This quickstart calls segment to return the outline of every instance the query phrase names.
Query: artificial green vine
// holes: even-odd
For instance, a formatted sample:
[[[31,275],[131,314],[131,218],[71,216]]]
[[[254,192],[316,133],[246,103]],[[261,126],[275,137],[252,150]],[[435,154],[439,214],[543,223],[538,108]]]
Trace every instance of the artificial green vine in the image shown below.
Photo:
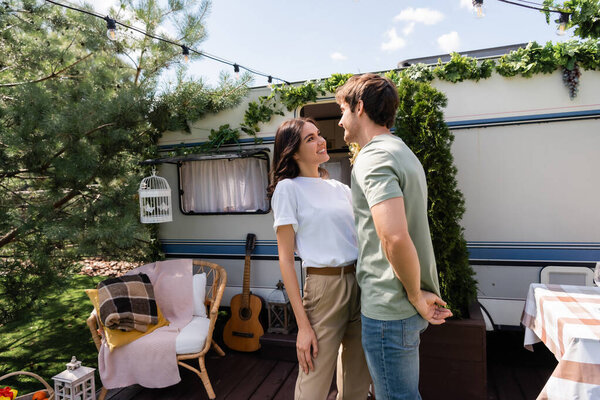
[[[453,52],[451,58],[446,64],[439,61],[437,65],[414,64],[405,69],[388,71],[385,75],[398,84],[405,77],[416,82],[428,82],[437,79],[454,83],[469,80],[477,81],[489,78],[494,70],[500,75],[506,77],[520,76],[529,77],[541,73],[547,74],[559,69],[563,70],[567,87],[571,98],[576,97],[579,80],[578,69],[593,70],[600,70],[600,42],[596,40],[577,41],[577,39],[559,43],[548,42],[543,46],[533,41],[524,48],[520,48],[500,57],[497,61],[489,60],[480,60]],[[259,124],[269,122],[273,115],[283,115],[282,106],[291,111],[306,104],[315,102],[319,96],[324,96],[328,93],[333,93],[350,78],[353,74],[334,74],[327,79],[307,82],[299,86],[277,85],[268,96],[262,96],[256,101],[250,102],[244,116],[244,120],[239,129],[259,141],[255,134],[259,131]],[[217,148],[223,144],[239,142],[239,131],[226,125],[221,127],[216,131],[212,131],[208,141],[202,147]]]
[[[450,61],[444,64],[440,61],[438,61],[438,65],[433,69],[433,74],[440,79],[452,82],[453,83],[460,82],[464,80],[473,80],[478,81],[481,79],[486,79],[490,77],[493,69],[494,63],[492,60],[484,60],[480,62],[475,58],[463,56],[457,53],[452,53]]]

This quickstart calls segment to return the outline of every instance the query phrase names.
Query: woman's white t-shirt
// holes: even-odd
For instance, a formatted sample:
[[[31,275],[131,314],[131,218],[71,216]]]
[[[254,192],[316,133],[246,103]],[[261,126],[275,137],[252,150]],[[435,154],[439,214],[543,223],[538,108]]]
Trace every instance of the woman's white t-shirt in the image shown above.
[[[351,192],[348,186],[333,179],[301,177],[290,179],[284,179],[277,184],[272,197],[272,206],[274,217],[274,228],[284,225],[292,225],[295,232],[295,251],[303,261],[303,267],[314,267],[343,266],[353,263],[358,257],[357,238],[351,199]]]

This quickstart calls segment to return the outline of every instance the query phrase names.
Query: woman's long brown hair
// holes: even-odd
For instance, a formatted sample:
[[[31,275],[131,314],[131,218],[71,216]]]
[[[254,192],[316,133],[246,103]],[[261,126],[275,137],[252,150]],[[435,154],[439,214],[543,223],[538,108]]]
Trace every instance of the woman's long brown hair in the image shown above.
[[[282,180],[288,178],[294,178],[298,176],[300,172],[299,166],[294,159],[293,156],[299,149],[301,142],[301,133],[306,123],[310,123],[317,126],[316,122],[311,118],[296,118],[283,122],[279,127],[275,136],[273,160],[270,176],[270,184],[267,189],[267,195],[269,200],[271,199],[276,186]],[[318,168],[321,176],[326,177],[328,174],[323,168]]]

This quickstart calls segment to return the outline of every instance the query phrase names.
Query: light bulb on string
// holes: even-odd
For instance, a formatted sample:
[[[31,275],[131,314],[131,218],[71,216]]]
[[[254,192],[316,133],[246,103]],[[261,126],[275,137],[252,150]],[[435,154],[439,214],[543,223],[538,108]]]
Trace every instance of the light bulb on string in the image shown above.
[[[562,13],[561,11],[559,18],[557,22],[559,23],[556,33],[557,35],[562,36],[566,34],[567,25],[569,21],[569,14],[567,13]]]
[[[239,65],[234,63],[234,66],[233,64],[235,79],[238,80],[239,80],[240,76],[240,70]]]
[[[268,82],[267,87],[271,89],[272,87],[272,78],[273,80],[272,76],[268,76],[267,81]]]
[[[110,40],[114,41],[117,39],[116,28],[116,21],[108,16],[104,18],[107,24],[107,36]]]
[[[485,15],[485,10],[483,4],[483,0],[472,0],[473,10],[473,15],[477,18],[483,18]]]
[[[182,51],[183,59],[186,64],[189,63],[189,58],[190,60],[189,53],[189,49],[187,46],[183,45],[182,46]]]

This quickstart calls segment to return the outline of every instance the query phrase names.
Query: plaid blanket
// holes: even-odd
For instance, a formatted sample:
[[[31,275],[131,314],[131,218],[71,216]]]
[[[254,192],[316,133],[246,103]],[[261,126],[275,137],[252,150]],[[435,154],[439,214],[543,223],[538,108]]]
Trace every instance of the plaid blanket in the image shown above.
[[[118,329],[126,331],[130,331],[134,329],[145,333],[150,325],[158,323],[157,307],[152,284],[149,277],[145,274],[123,276],[118,278],[110,278],[103,281],[98,284],[99,315],[104,326],[110,329]]]

